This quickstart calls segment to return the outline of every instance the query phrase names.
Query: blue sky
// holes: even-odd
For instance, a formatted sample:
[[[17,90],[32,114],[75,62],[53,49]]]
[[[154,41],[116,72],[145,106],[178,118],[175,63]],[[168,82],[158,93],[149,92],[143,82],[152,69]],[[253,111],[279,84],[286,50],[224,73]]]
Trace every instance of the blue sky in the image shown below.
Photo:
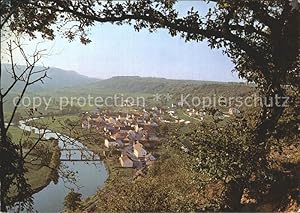
[[[146,29],[139,32],[134,31],[133,26],[118,26],[107,23],[103,24],[97,24],[90,30],[90,36],[92,43],[84,45],[77,41],[69,42],[65,39],[57,36],[55,41],[48,41],[40,46],[47,49],[50,54],[47,58],[42,59],[43,65],[76,71],[84,75],[105,79],[114,76],[134,76],[161,77],[173,79],[212,80],[223,81],[234,81],[238,80],[237,75],[232,73],[233,65],[228,57],[222,54],[221,50],[213,50],[209,48],[207,42],[191,42],[187,43],[182,39],[178,37],[172,37],[164,30],[159,30],[154,33],[149,33]],[[178,7],[182,11],[190,7],[190,2],[184,2]],[[31,49],[35,46],[31,43],[27,48]],[[204,11],[205,7],[199,10]]]

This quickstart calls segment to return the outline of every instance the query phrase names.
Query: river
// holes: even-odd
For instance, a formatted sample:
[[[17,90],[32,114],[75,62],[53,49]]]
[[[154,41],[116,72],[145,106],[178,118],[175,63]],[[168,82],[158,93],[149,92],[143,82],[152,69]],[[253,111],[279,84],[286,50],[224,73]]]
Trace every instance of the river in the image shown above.
[[[108,173],[103,162],[101,161],[88,161],[90,162],[82,161],[77,161],[73,162],[69,161],[63,161],[62,164],[63,167],[68,167],[68,170],[72,171],[76,173],[76,184],[64,180],[61,176],[57,184],[54,184],[52,181],[49,185],[39,192],[33,195],[34,201],[34,210],[40,212],[59,212],[63,210],[63,204],[65,196],[70,192],[71,188],[76,192],[82,193],[82,198],[86,198],[96,193],[98,189],[102,188],[108,176]],[[19,129],[20,128],[27,131],[33,131],[38,134],[42,131],[44,131],[44,138],[48,139],[53,138],[58,139],[59,143],[59,147],[62,149],[75,149],[81,148],[86,150],[86,148],[83,144],[76,140],[67,137],[59,133],[54,133],[49,130],[44,130],[40,130],[34,127],[27,126],[25,121],[20,121]],[[72,151],[72,159],[80,159],[81,151]],[[61,151],[61,159],[67,159],[70,151]],[[89,155],[94,154],[89,151],[85,151],[84,155]]]

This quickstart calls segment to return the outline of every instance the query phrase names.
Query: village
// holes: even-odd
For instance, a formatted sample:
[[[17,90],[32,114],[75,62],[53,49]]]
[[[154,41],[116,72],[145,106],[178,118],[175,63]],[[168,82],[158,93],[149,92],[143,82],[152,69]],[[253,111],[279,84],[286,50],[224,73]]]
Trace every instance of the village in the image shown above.
[[[159,145],[162,142],[158,136],[159,127],[159,123],[161,119],[159,110],[153,109],[151,112],[144,110],[143,113],[119,113],[94,111],[90,113],[89,112],[83,113],[82,118],[81,125],[83,129],[94,129],[100,133],[105,138],[103,142],[104,145],[107,150],[116,150],[120,153],[119,159],[121,167],[128,168],[136,168],[138,173],[149,166],[151,166],[156,159],[147,149],[153,148]]]
[[[119,159],[121,167],[128,168],[134,168],[141,171],[146,168],[152,165],[156,159],[147,149],[153,149],[161,144],[161,138],[159,138],[159,125],[162,123],[177,123],[187,125],[193,123],[189,120],[184,120],[175,114],[178,110],[182,111],[184,116],[191,118],[191,120],[203,121],[205,117],[210,113],[207,110],[203,109],[188,108],[183,110],[180,106],[181,105],[173,104],[165,109],[154,107],[147,109],[134,110],[136,112],[113,112],[109,110],[101,111],[98,109],[91,112],[86,112],[82,114],[81,121],[81,128],[88,130],[94,129],[101,134],[104,138],[103,144],[107,150],[116,150],[120,154]],[[241,112],[236,108],[230,107],[226,113],[223,113],[219,110],[215,110],[211,116],[221,119],[232,116],[240,116]]]

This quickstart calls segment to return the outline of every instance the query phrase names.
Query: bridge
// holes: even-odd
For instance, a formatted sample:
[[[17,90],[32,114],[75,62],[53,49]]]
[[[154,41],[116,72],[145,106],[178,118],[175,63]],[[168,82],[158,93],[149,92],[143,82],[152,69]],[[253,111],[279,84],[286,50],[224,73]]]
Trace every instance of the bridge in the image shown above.
[[[100,157],[93,152],[96,150],[79,149],[80,148],[71,149],[63,148],[62,147],[61,152],[65,152],[65,158],[63,158],[63,155],[60,159],[60,161],[70,161],[74,162],[79,161],[102,161]],[[80,157],[79,155],[80,153]]]

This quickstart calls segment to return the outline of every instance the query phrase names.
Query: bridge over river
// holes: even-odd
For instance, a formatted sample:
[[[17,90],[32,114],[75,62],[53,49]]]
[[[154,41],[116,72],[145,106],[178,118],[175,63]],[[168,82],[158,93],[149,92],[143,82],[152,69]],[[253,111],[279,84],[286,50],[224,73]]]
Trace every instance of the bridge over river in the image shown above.
[[[65,135],[47,130],[40,130],[34,127],[25,125],[27,121],[19,121],[19,128],[23,130],[33,132],[37,134],[41,132],[45,132],[44,138],[49,139],[53,138],[57,139],[61,152],[62,169],[66,169],[75,173],[76,183],[70,182],[61,176],[57,183],[52,182],[40,191],[33,195],[34,201],[34,211],[43,212],[60,212],[63,210],[64,204],[63,206],[65,196],[72,190],[81,193],[83,199],[96,193],[103,185],[108,176],[108,173],[101,159],[95,154],[100,150],[90,150],[79,141],[71,138]]]
[[[101,158],[97,155],[94,153],[98,150],[93,150],[89,149],[89,150],[81,148],[64,148],[60,149],[62,154],[60,160],[61,161],[101,161]]]

